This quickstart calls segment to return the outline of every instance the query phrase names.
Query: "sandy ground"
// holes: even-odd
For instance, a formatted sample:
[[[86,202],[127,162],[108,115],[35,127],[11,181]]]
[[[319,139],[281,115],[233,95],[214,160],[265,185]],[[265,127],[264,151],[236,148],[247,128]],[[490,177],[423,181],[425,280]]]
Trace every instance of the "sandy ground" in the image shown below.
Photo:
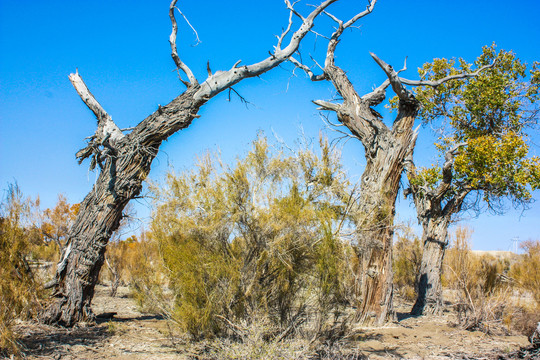
[[[133,300],[128,295],[128,288],[120,288],[116,298],[109,297],[107,288],[98,286],[93,305],[95,313],[117,312],[112,320],[100,320],[96,326],[81,325],[73,329],[65,329],[28,323],[18,325],[18,331],[22,336],[22,342],[25,347],[25,358],[30,359],[197,359],[179,350],[166,320],[155,316],[140,313]],[[529,344],[525,336],[489,336],[483,333],[466,331],[451,325],[455,321],[453,313],[447,312],[441,317],[426,317],[416,318],[407,316],[408,307],[398,307],[398,322],[381,328],[363,329],[354,343],[354,347],[359,350],[365,359],[482,359],[493,358],[495,353],[504,354]]]

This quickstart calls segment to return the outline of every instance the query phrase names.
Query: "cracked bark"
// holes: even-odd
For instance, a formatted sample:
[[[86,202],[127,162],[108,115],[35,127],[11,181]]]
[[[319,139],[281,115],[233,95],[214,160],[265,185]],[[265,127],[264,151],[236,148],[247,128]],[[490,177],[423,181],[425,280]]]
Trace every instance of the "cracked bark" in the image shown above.
[[[401,106],[394,130],[386,129],[373,138],[366,150],[366,157],[367,165],[361,179],[361,194],[359,199],[360,219],[361,223],[359,227],[359,254],[362,258],[361,291],[361,302],[358,316],[360,323],[380,325],[393,317],[392,300],[393,296],[392,247],[392,241],[394,230],[395,203],[403,170],[403,161],[410,148],[414,147],[415,139],[413,125],[417,110],[416,104],[410,103]]]
[[[349,129],[353,135],[361,141],[365,149],[366,167],[361,178],[361,192],[358,200],[359,212],[357,228],[359,233],[358,254],[362,260],[360,279],[360,302],[357,317],[360,322],[366,325],[381,325],[394,316],[392,305],[393,292],[392,251],[392,240],[394,229],[395,205],[402,173],[404,169],[404,160],[413,149],[416,141],[416,132],[412,129],[418,110],[418,104],[414,98],[399,99],[398,113],[392,127],[386,126],[371,107],[383,101],[385,88],[391,83],[385,82],[383,87],[363,97],[359,96],[343,70],[328,61],[324,70],[327,77],[333,84],[344,100],[342,104],[329,104],[319,101],[314,102],[324,109],[335,111],[339,121]]]
[[[80,321],[92,321],[94,317],[90,306],[98,276],[103,263],[106,246],[114,231],[118,228],[122,215],[122,211],[130,200],[140,194],[143,182],[150,170],[151,164],[157,153],[162,142],[172,133],[188,126],[205,101],[195,101],[193,96],[199,87],[192,87],[165,107],[161,108],[145,120],[130,133],[115,144],[116,155],[107,159],[92,190],[85,198],[80,207],[79,214],[70,230],[68,243],[64,250],[57,272],[54,293],[55,299],[44,315],[44,322],[66,326],[71,326]]]

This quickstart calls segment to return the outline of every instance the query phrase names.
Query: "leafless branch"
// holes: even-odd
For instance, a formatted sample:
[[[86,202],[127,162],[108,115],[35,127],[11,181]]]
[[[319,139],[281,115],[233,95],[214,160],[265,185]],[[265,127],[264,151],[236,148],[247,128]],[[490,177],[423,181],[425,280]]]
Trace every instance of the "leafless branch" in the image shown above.
[[[313,27],[315,18],[321,14],[326,8],[337,0],[327,0],[323,2],[318,6],[306,17],[301,16],[294,8],[292,3],[288,0],[285,1],[288,10],[302,19],[302,23],[295,32],[291,35],[289,43],[282,49],[284,34],[278,38],[278,46],[275,47],[275,51],[268,57],[260,62],[239,67],[235,67],[226,71],[218,71],[207,78],[196,93],[195,98],[210,98],[214,96],[218,93],[234,85],[243,79],[250,77],[256,77],[288,60],[289,57],[297,51],[301,40],[308,34]],[[292,29],[292,24],[290,29],[287,28],[284,32],[289,33]]]
[[[172,25],[172,31],[169,40],[171,48],[172,53],[171,55],[178,69],[181,69],[185,73],[189,80],[189,83],[185,81],[181,78],[181,80],[187,87],[189,84],[197,86],[198,82],[190,68],[185,64],[182,61],[179,56],[177,51],[176,40],[177,36],[178,28],[174,12],[176,8],[184,17],[189,25],[194,30],[183,14],[176,6],[177,0],[172,0],[169,11],[169,15]],[[197,39],[198,41],[198,34]]]
[[[370,54],[375,61],[383,70],[386,74],[389,80],[393,90],[400,99],[400,100],[409,101],[415,98],[413,94],[404,87],[400,78],[397,72],[393,68],[393,67],[385,62],[376,55],[370,51]]]
[[[326,78],[324,74],[315,75],[311,69],[307,66],[303,64],[295,58],[293,56],[289,57],[289,61],[295,65],[296,67],[301,69],[309,76],[310,80],[314,81],[318,81],[325,80]]]
[[[360,13],[359,13],[348,21],[342,26],[345,28],[347,28],[354,24],[357,21],[372,12],[377,1],[378,0],[369,0],[369,4],[366,8],[366,10]]]
[[[276,47],[277,49],[281,49],[281,45],[284,38],[290,31],[293,23],[293,11],[290,11],[289,16],[288,26],[287,27],[278,38],[278,42]],[[296,2],[292,4],[291,7],[294,6],[294,5]]]
[[[98,121],[98,128],[95,135],[101,141],[108,136],[114,143],[125,136],[114,122],[111,117],[103,108],[95,98],[86,85],[77,70],[74,74],[70,74],[69,78],[72,84],[83,101],[94,114]]]
[[[187,18],[178,7],[175,6],[175,8],[182,16],[188,25],[192,30],[196,37],[196,43],[192,46],[196,46],[201,43],[201,41],[196,30],[192,25]]]
[[[325,39],[330,40],[330,38],[329,37],[322,34],[314,30],[309,31],[315,35],[317,36],[315,37],[321,37]]]
[[[413,86],[429,86],[436,87],[441,85],[446,82],[453,80],[465,79],[478,76],[481,72],[485,70],[494,66],[498,60],[498,58],[495,58],[492,63],[484,66],[472,73],[466,73],[453,75],[437,80],[430,81],[420,80],[410,80],[402,78],[399,78],[402,84]]]
[[[362,95],[362,100],[368,102],[370,106],[375,106],[383,102],[386,97],[386,90],[390,84],[390,80],[386,79],[382,84],[371,92],[363,96]]]
[[[342,26],[343,22],[344,21],[342,21],[335,16],[330,13],[326,11],[322,12],[338,24],[338,26]]]
[[[344,126],[344,125],[332,123],[328,118],[328,117],[322,114],[320,114],[321,117],[323,121],[327,126],[330,130],[338,133],[342,135],[337,139],[338,144],[342,139],[348,139],[345,141],[347,141],[352,138],[359,140],[361,139],[357,136],[351,133],[338,129],[338,127]],[[334,139],[331,143],[333,144]]]
[[[241,95],[231,86],[228,90],[229,92],[227,101],[231,102],[231,92],[235,92],[233,93],[236,94],[242,103],[248,108],[248,105],[253,104],[246,99],[246,98]]]
[[[287,9],[289,9],[291,14],[293,14],[300,18],[304,23],[305,19],[305,18],[294,9],[294,5],[299,1],[296,1],[291,4],[289,0],[285,0],[285,3],[287,7]]]
[[[338,111],[341,109],[341,106],[342,105],[329,102],[322,100],[314,100],[313,103],[319,106],[318,110],[328,110],[337,112]]]

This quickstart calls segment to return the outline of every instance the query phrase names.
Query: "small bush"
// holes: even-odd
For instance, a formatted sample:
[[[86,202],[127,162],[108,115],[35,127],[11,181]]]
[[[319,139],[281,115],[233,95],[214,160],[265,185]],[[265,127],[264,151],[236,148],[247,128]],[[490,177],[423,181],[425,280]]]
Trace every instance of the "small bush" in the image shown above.
[[[40,284],[36,283],[31,269],[27,261],[30,248],[30,231],[24,228],[29,226],[28,218],[32,204],[29,199],[24,200],[22,194],[16,184],[8,187],[6,200],[1,204],[0,212],[0,353],[18,353],[18,345],[12,329],[14,321],[19,318],[26,318],[34,314],[34,310],[39,306],[39,292]]]
[[[394,286],[398,293],[407,301],[415,301],[417,294],[417,279],[420,268],[422,257],[422,245],[419,238],[415,236],[411,227],[407,225],[404,230],[397,233],[397,240],[394,245],[393,256]]]
[[[518,283],[519,287],[529,292],[530,292],[538,307],[540,307],[540,240],[536,240],[534,241],[530,240],[523,243],[521,247],[525,252],[512,267],[509,275]]]
[[[172,317],[184,331],[199,339],[225,335],[238,336],[233,329],[240,323],[254,319],[270,324],[264,336],[270,340],[284,333],[288,336],[308,324],[315,333],[326,333],[344,321],[343,308],[350,297],[349,289],[345,285],[349,280],[350,246],[340,234],[355,232],[347,209],[351,194],[337,155],[325,141],[321,141],[321,155],[316,155],[312,150],[304,149],[286,157],[282,152],[272,150],[263,137],[254,142],[252,150],[232,168],[224,167],[220,161],[207,156],[200,160],[197,170],[177,175],[168,174],[166,187],[153,189],[160,201],[154,215],[152,230],[174,300]]]
[[[511,309],[505,316],[504,323],[511,329],[522,335],[524,335],[530,338],[536,329],[538,324],[540,321],[540,308],[536,307],[516,306]]]
[[[505,331],[503,320],[506,314],[511,310],[510,301],[511,288],[509,284],[502,281],[502,276],[508,269],[508,264],[504,261],[488,255],[478,256],[472,253],[469,242],[472,231],[467,228],[457,227],[455,242],[448,250],[445,260],[444,275],[445,283],[448,287],[457,290],[458,296],[456,307],[458,314],[458,320],[461,326],[468,330],[478,330],[488,333]]]

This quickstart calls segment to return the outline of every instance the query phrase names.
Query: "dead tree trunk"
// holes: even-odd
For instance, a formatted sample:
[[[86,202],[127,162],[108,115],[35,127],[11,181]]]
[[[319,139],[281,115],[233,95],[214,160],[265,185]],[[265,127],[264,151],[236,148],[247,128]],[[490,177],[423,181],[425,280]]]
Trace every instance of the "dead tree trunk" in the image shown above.
[[[392,127],[386,126],[372,107],[381,103],[385,97],[386,88],[392,83],[389,79],[373,92],[361,97],[357,93],[343,70],[333,64],[333,49],[330,45],[324,69],[324,77],[330,80],[344,100],[341,104],[331,103],[319,100],[314,102],[323,110],[331,110],[336,112],[338,120],[349,129],[353,137],[361,141],[365,149],[366,167],[361,179],[361,193],[358,203],[359,255],[362,259],[361,288],[361,300],[358,317],[362,324],[383,324],[392,314],[392,283],[393,279],[391,266],[393,227],[395,212],[395,203],[398,192],[401,175],[404,169],[404,160],[414,147],[417,135],[413,128],[414,121],[418,110],[418,103],[410,93],[403,91],[399,101],[398,113]],[[373,54],[374,59],[386,70],[390,80],[396,72]],[[395,85],[403,88],[400,82]]]
[[[289,61],[306,72],[312,81],[330,80],[343,100],[342,104],[318,100],[313,102],[320,106],[320,110],[334,111],[340,123],[348,128],[350,134],[341,132],[346,136],[356,138],[365,146],[366,168],[361,180],[361,195],[358,201],[359,212],[357,227],[359,234],[359,255],[362,259],[361,289],[358,319],[365,324],[383,324],[392,314],[392,270],[391,265],[393,226],[395,211],[395,203],[406,158],[412,153],[416,142],[417,132],[412,130],[420,105],[412,93],[404,85],[436,87],[450,80],[463,79],[474,76],[484,69],[493,65],[485,66],[474,73],[453,75],[434,81],[414,81],[402,78],[398,74],[405,69],[397,71],[373,54],[373,58],[385,73],[388,79],[371,93],[361,96],[356,91],[344,71],[336,65],[334,56],[337,45],[344,30],[372,11],[377,1],[373,0],[364,12],[358,14],[346,22],[342,21],[331,14],[326,14],[337,23],[337,30],[330,36],[322,74],[317,75],[307,66],[292,56]],[[389,85],[398,97],[397,115],[390,128],[383,122],[379,113],[372,108],[384,101]]]
[[[334,54],[340,37],[344,30],[372,11],[376,1],[372,1],[366,10],[345,22],[329,15],[337,23],[338,27],[329,40],[323,73],[317,76],[306,66],[294,58],[289,59],[297,66],[303,69],[313,81],[330,80],[343,100],[341,104],[318,100],[313,102],[320,106],[319,110],[327,110],[336,112],[338,120],[352,132],[346,135],[360,140],[365,147],[366,167],[361,179],[361,194],[358,200],[357,227],[359,234],[358,246],[359,256],[362,260],[361,274],[359,274],[361,291],[358,318],[361,323],[381,325],[393,316],[392,305],[393,286],[392,263],[392,244],[395,203],[398,192],[401,175],[404,169],[404,160],[414,147],[417,134],[413,129],[414,121],[418,111],[418,103],[412,94],[403,87],[397,72],[373,54],[371,55],[388,76],[388,80],[372,92],[361,97],[356,91],[344,71],[335,65]],[[399,97],[398,112],[391,128],[385,125],[380,116],[373,108],[383,102],[386,96],[386,90],[390,84]]]
[[[170,38],[173,59],[179,71],[183,72],[188,80],[182,80],[188,89],[167,105],[159,108],[152,114],[141,122],[127,135],[120,130],[90,92],[78,73],[70,75],[70,79],[81,98],[97,117],[98,126],[87,147],[77,153],[80,162],[87,158],[91,159],[91,170],[99,164],[100,174],[92,190],[82,202],[78,215],[70,231],[55,278],[53,295],[55,299],[42,316],[46,323],[70,326],[80,321],[90,321],[95,319],[90,306],[100,269],[103,265],[106,246],[113,232],[118,228],[123,210],[130,200],[139,195],[161,143],[174,133],[190,125],[201,107],[211,98],[246,78],[258,76],[286,61],[298,48],[301,41],[314,25],[314,19],[336,0],[327,0],[313,10],[307,17],[303,17],[286,1],[290,14],[288,26],[278,38],[278,42],[270,56],[258,63],[239,67],[240,60],[229,70],[212,74],[210,69],[208,78],[200,85],[188,66],[181,61],[176,48],[177,26],[175,16],[176,0],[172,0],[169,13],[173,28]],[[282,43],[292,29],[294,16],[301,17],[301,23],[296,31],[290,34],[289,43],[282,49]]]
[[[429,184],[423,183],[422,178],[418,175],[411,158],[407,165],[407,169],[410,185],[405,194],[412,194],[417,212],[418,221],[423,226],[423,251],[417,286],[418,292],[416,301],[411,311],[412,315],[432,314],[441,315],[443,298],[441,279],[444,254],[448,243],[448,227],[452,220],[452,216],[460,211],[464,200],[470,190],[466,185],[461,190],[456,192],[452,187],[453,176],[452,172],[454,156],[459,147],[465,144],[459,144],[447,152],[442,170],[442,180],[436,188],[430,188]]]

